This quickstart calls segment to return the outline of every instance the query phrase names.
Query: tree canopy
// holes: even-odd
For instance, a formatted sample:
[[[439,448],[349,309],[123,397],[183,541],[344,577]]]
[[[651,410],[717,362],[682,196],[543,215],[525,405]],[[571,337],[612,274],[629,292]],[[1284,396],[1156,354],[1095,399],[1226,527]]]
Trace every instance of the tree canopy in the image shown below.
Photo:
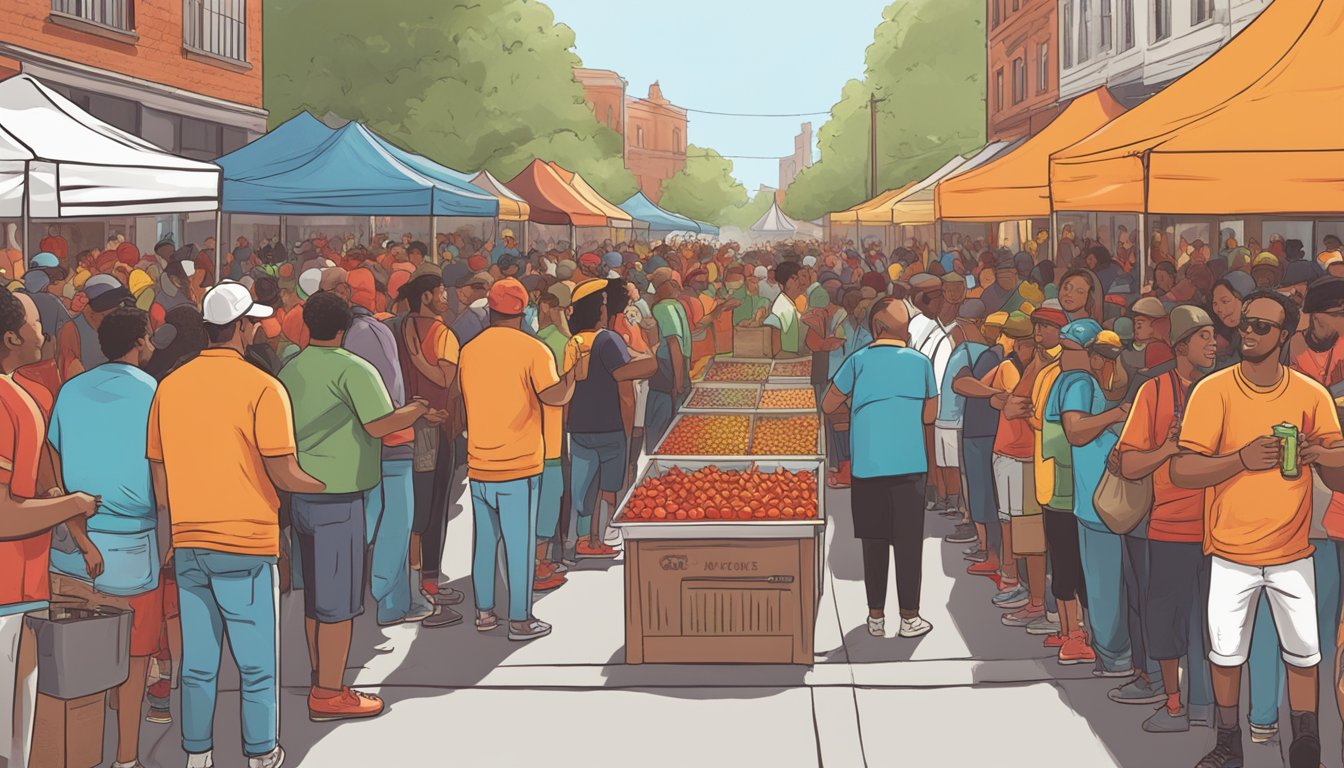
[[[732,176],[734,163],[711,149],[688,144],[686,165],[683,170],[664,181],[659,205],[665,209],[699,221],[722,224],[725,213],[748,203],[748,195],[744,187]]]
[[[471,172],[483,169],[508,180],[536,156],[579,172],[607,199],[624,200],[638,190],[634,177],[623,165],[621,136],[596,120],[571,72],[582,63],[574,52],[574,30],[556,21],[550,8],[534,0],[383,0],[367,3],[333,3],[326,0],[268,0],[265,5],[265,95],[273,126],[306,109],[320,117],[330,112],[363,123],[393,142],[454,169]]]
[[[930,174],[954,155],[968,153],[984,144],[985,3],[981,0],[898,0],[887,7],[866,54],[864,79],[846,82],[827,122],[819,130],[820,161],[802,171],[787,190],[782,210],[794,219],[811,220],[869,199],[869,96],[883,100],[877,106],[878,138],[878,192],[896,187]]]

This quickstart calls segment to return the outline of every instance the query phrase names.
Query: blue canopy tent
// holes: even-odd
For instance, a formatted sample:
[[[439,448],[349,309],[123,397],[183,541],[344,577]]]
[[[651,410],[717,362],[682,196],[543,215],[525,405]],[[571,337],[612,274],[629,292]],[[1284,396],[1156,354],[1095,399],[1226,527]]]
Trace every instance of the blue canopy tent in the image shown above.
[[[662,209],[651,201],[642,192],[638,192],[618,206],[634,218],[648,223],[652,231],[666,232],[679,231],[700,232],[701,228],[696,222],[686,217]]]
[[[719,227],[709,223],[696,220],[696,223],[699,227],[702,234],[713,236],[717,236],[721,233]]]
[[[322,142],[304,152],[296,139],[281,133],[282,127],[247,146],[216,161],[224,168],[223,210],[227,212],[272,215],[351,215],[496,217],[499,205],[497,199],[459,179],[448,181],[431,176],[397,159],[387,150],[384,141],[356,122],[335,130]],[[256,150],[256,146],[278,139],[281,150]],[[297,152],[285,153],[286,144]],[[256,163],[258,159],[271,160],[263,165]]]
[[[306,156],[331,137],[335,131],[307,112],[302,112],[255,140],[235,151],[222,157],[217,161],[225,170],[225,179],[254,179],[274,174],[278,166]]]

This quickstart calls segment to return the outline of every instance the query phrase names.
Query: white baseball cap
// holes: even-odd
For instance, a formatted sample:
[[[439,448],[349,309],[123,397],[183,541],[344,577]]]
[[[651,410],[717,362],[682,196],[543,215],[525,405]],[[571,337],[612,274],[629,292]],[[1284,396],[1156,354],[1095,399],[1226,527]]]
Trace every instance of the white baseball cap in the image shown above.
[[[271,317],[275,310],[268,306],[256,304],[247,288],[239,283],[231,281],[225,281],[207,291],[202,300],[202,312],[204,321],[213,325],[227,325],[245,316],[257,319]]]

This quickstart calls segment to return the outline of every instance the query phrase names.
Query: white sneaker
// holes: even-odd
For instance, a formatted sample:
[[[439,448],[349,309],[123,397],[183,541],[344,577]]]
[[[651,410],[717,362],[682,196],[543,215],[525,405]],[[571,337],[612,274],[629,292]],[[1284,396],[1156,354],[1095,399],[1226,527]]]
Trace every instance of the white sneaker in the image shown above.
[[[608,528],[605,533],[603,539],[603,543],[609,547],[618,548],[622,545],[623,540],[622,535],[620,530],[616,528]]]
[[[898,634],[901,638],[912,638],[921,636],[931,631],[933,625],[917,615],[916,617],[909,619],[902,618]]]
[[[885,619],[868,617],[867,620],[867,627],[870,634],[875,637],[885,637]]]
[[[187,754],[186,768],[213,768],[213,762],[212,751],[208,751],[204,753]]]
[[[285,754],[281,747],[277,745],[275,749],[265,755],[248,758],[248,768],[279,768],[284,764]]]

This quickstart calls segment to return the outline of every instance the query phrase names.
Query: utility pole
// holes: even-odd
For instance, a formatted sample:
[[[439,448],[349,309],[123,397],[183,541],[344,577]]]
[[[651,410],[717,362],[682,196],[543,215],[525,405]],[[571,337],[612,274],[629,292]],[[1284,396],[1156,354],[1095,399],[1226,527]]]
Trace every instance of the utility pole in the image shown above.
[[[869,164],[870,169],[869,196],[870,200],[876,196],[878,191],[877,139],[877,104],[886,101],[886,99],[879,99],[873,94],[869,99],[870,121]]]

